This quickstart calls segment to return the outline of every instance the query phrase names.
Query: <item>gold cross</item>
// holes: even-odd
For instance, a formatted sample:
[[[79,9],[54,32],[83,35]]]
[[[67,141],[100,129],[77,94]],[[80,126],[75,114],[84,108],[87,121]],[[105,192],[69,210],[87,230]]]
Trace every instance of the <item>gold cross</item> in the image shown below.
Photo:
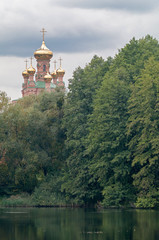
[[[59,59],[60,63],[60,67],[61,67],[61,63],[63,59],[60,57]]]
[[[43,33],[43,42],[44,40],[44,36],[45,32],[48,32],[43,28],[42,27],[42,31],[39,31]]]
[[[26,62],[26,70],[27,68],[27,64],[28,60],[27,59],[23,62]]]
[[[32,65],[32,61],[33,57],[30,57],[31,61],[31,67]]]
[[[55,59],[54,64],[54,70],[56,70],[56,65],[57,61]]]

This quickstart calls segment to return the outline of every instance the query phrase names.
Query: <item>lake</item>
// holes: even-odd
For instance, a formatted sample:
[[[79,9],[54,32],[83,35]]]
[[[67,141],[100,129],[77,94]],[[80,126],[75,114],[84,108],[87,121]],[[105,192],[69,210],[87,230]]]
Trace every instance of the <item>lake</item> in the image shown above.
[[[0,208],[0,240],[159,240],[159,211],[155,210],[103,210],[81,209],[59,208]]]

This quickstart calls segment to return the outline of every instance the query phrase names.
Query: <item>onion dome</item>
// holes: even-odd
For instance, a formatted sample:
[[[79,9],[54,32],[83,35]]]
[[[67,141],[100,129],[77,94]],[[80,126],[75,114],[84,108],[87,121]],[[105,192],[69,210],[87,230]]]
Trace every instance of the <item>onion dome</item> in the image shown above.
[[[29,74],[27,69],[22,72],[22,76],[25,78],[29,77]]]
[[[52,78],[52,77],[48,72],[44,77],[45,82],[51,82]]]
[[[50,60],[52,58],[53,54],[53,52],[47,48],[44,41],[43,40],[41,47],[34,52],[34,57],[38,60]]]
[[[57,72],[58,76],[64,76],[65,72],[65,70],[64,70],[60,67],[61,68],[57,69]]]
[[[52,78],[57,78],[57,73],[55,69],[51,74]]]
[[[57,74],[56,67],[56,63],[57,63],[55,59],[54,64],[54,70],[51,74],[51,75],[53,79],[57,79]]]
[[[32,75],[34,75],[36,70],[32,67],[32,64],[28,69],[28,73]]]
[[[28,69],[27,68],[27,64],[28,60],[27,59],[25,60],[26,64],[26,68],[22,73],[22,74],[24,78],[28,78],[29,76]]]

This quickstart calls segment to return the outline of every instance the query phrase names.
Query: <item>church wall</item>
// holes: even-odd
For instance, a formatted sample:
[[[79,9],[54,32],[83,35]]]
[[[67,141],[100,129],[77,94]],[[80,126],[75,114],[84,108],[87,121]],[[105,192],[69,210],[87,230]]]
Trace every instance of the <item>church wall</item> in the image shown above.
[[[48,71],[49,73],[50,65],[50,60],[37,60],[37,67],[36,78],[35,76],[37,82],[38,81],[44,81],[44,76],[45,76]]]

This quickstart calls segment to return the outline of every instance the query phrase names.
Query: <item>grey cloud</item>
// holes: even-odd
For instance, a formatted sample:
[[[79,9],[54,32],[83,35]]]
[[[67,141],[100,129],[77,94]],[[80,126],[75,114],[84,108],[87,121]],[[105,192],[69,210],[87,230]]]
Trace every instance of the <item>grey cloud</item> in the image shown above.
[[[118,40],[113,33],[100,33],[96,34],[92,29],[91,33],[90,31],[86,31],[82,32],[77,36],[72,34],[71,36],[69,33],[69,38],[67,34],[66,34],[61,37],[62,36],[56,36],[51,38],[47,38],[46,40],[46,44],[48,48],[55,52],[74,53],[72,52],[89,52],[93,50],[96,51],[116,46],[116,42],[118,41],[120,36],[118,36]],[[1,42],[0,47],[0,55],[3,56],[17,56],[22,57],[29,56],[33,55],[33,52],[41,46],[41,38],[36,38],[38,37],[31,36],[28,38],[21,36],[21,37],[16,39],[12,39],[9,41],[5,41]]]
[[[57,52],[64,52],[68,53],[79,52],[91,52],[93,48],[93,51],[98,51],[111,47],[115,47],[116,43],[115,36],[110,34],[111,35],[100,35],[92,33],[90,34],[84,34],[77,37],[75,36],[73,36],[69,38],[66,36],[65,35],[62,39],[60,38],[49,39],[47,42],[49,46]]]
[[[0,55],[3,56],[19,56],[17,57],[32,56],[33,54],[33,50],[36,50],[37,48],[37,46],[36,46],[39,41],[39,39],[33,39],[29,38],[29,39],[21,37],[16,39],[12,39],[9,41],[5,41],[1,42],[0,47]]]
[[[115,9],[132,11],[139,12],[149,11],[156,8],[157,7],[159,7],[159,3],[158,0],[117,0],[77,0],[79,1],[71,0],[58,0],[57,4],[58,4],[65,7],[85,8],[94,9],[92,8],[101,9]],[[50,2],[51,4],[51,1]]]
[[[147,32],[147,26],[151,25],[152,27],[158,17],[158,13],[149,14],[134,14],[125,12],[109,11],[103,11],[92,9],[93,10],[84,9],[54,8],[55,12],[52,16],[52,10],[51,6],[48,10],[46,16],[45,11],[29,12],[24,11],[25,15],[24,18],[22,13],[21,16],[13,14],[10,20],[2,22],[1,27],[0,52],[0,56],[27,56],[32,55],[34,51],[41,46],[41,37],[40,28],[45,26],[48,31],[46,35],[46,43],[49,48],[55,52],[75,53],[80,52],[100,51],[107,48],[115,49],[125,36],[132,37],[132,33],[136,35],[137,31],[141,33]],[[110,1],[106,0],[105,1],[99,0],[96,2],[93,0],[91,2],[91,6],[102,6],[106,6],[110,4],[115,7],[119,7],[121,3],[138,5],[136,0],[128,2],[121,0],[116,1],[114,0]],[[77,5],[86,7],[89,1],[78,1],[74,3],[73,0],[65,0],[68,6],[73,6]],[[151,0],[152,5],[156,2]],[[138,1],[143,4],[143,0]],[[58,0],[62,4],[62,0]]]

